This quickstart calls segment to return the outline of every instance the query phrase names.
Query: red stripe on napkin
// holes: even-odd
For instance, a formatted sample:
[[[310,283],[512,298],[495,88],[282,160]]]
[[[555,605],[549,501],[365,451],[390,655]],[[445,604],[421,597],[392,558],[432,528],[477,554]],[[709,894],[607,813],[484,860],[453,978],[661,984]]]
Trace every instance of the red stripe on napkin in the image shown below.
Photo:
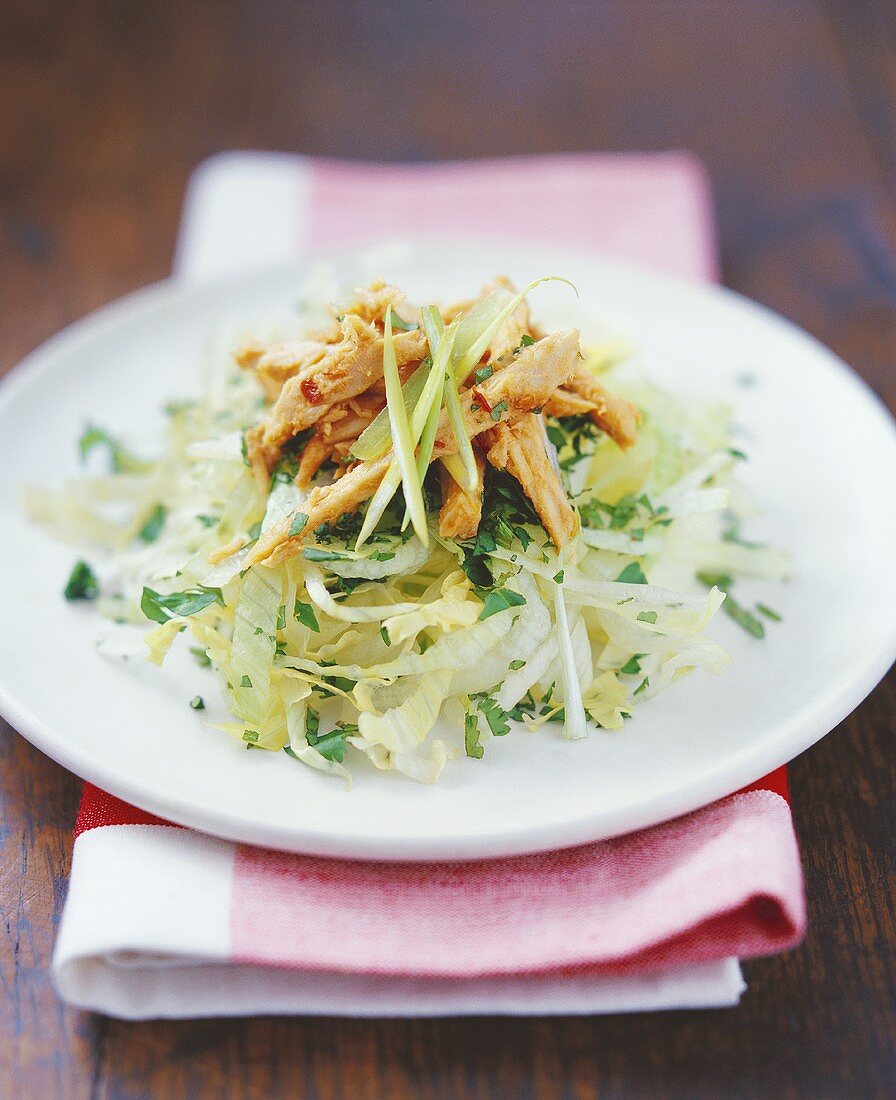
[[[231,915],[233,957],[241,962],[330,971],[454,978],[561,970],[618,973],[737,956],[763,955],[787,949],[801,938],[805,922],[800,866],[787,803],[769,790],[735,794],[699,811],[637,833],[566,850],[502,859],[445,864],[358,862],[291,855],[242,846],[237,849]]]
[[[379,241],[388,236],[447,236],[459,233],[481,240],[510,239],[596,252],[604,256],[647,266],[668,274],[717,281],[718,261],[710,188],[702,164],[687,153],[660,154],[581,154],[426,164],[367,164],[321,159],[311,161],[307,247],[314,251]]]

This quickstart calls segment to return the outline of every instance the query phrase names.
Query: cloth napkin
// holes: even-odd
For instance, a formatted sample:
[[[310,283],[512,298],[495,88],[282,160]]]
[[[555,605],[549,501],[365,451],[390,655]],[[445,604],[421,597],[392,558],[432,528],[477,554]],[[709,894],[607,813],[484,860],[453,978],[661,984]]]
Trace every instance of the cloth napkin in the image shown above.
[[[78,817],[69,890],[52,967],[59,992],[69,1003],[127,1018],[257,1014],[413,1015],[598,1013],[735,1004],[745,988],[737,959],[781,951],[800,941],[805,923],[802,881],[783,768],[765,780],[688,816],[621,838],[529,857],[451,864],[356,862],[284,854],[232,843],[168,824],[87,784]],[[712,279],[717,271],[711,203],[703,168],[688,155],[579,155],[432,165],[366,165],[271,154],[228,153],[200,165],[189,186],[175,264],[176,278],[198,280],[303,257],[333,246],[369,243],[391,232],[409,235],[437,223],[441,232],[562,243],[690,277]]]

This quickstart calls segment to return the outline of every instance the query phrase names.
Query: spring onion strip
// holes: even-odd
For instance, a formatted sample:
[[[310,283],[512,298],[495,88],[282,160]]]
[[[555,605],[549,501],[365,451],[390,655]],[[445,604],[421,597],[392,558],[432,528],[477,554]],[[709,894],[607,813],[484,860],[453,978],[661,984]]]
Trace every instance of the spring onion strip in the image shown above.
[[[387,452],[391,445],[389,412],[387,407],[381,411],[361,434],[351,449],[352,456],[363,461],[370,461],[380,457]],[[417,404],[430,373],[429,363],[424,362],[414,372],[402,388],[402,394],[407,415],[410,416]]]
[[[387,308],[384,323],[384,352],[383,369],[395,460],[398,464],[406,502],[415,532],[424,546],[428,546],[429,534],[421,482],[417,474],[415,455],[415,445],[404,401],[394,348],[390,304]]]
[[[463,474],[460,480],[455,472],[451,474],[466,491],[473,492],[477,486],[478,476],[475,458],[460,403],[455,373],[446,369],[446,374],[443,392],[443,397],[452,430],[458,445],[458,453],[457,460],[462,464]],[[440,346],[443,329],[442,320],[437,310],[432,308],[423,310],[424,327],[431,348]],[[457,471],[457,461],[452,466]]]
[[[559,281],[571,287],[578,297],[577,287],[568,280],[559,276],[546,276],[531,282],[505,305],[464,354],[455,360],[454,368],[457,384],[462,385],[488,348],[497,333],[505,322],[510,317],[525,298],[536,286],[548,281]]]
[[[407,509],[414,529],[424,546],[428,546],[428,530],[422,493],[422,483],[428,463],[421,470],[413,451],[421,438],[434,409],[437,423],[447,359],[456,330],[449,327],[446,352],[440,355],[438,351],[429,367],[425,383],[408,422],[405,411],[405,423],[407,430],[407,448],[402,454],[403,444],[395,426],[392,430],[394,457],[368,508],[355,548],[359,549],[369,537],[395,493],[399,483],[404,483]],[[387,406],[391,411],[393,398],[390,396],[386,349],[391,350],[394,365],[394,351],[390,325],[386,331],[388,339],[384,341],[384,373],[387,390]],[[409,495],[408,475],[413,478],[414,486],[409,492],[415,492],[419,505],[419,517],[414,516],[414,502]],[[396,405],[404,412],[404,404],[396,396]],[[387,320],[391,323],[391,312],[387,309]],[[423,526],[424,534],[418,526],[418,520]],[[396,365],[394,373],[396,381],[398,377]]]
[[[430,407],[420,435],[417,463],[418,476],[422,484],[431,462],[435,439],[438,427],[446,381],[453,384],[451,376],[447,373],[447,367],[455,341],[458,326],[452,323],[440,336],[435,353],[430,377],[433,383],[431,396],[429,392],[429,380],[418,404],[418,408]],[[406,529],[410,517],[407,509],[402,524],[402,530]],[[435,315],[441,319],[434,307],[429,307]],[[415,426],[414,417],[412,417],[412,432]]]
[[[563,681],[565,729],[566,736],[571,739],[581,739],[587,736],[586,717],[573,649],[563,591],[563,585],[559,583],[554,585],[554,604],[557,635]]]
[[[454,358],[458,359],[467,354],[474,344],[512,298],[511,292],[499,286],[483,300],[474,304],[461,318],[455,343]]]
[[[461,459],[460,455],[456,453],[443,456],[440,460],[454,481],[463,489],[467,489],[468,477],[466,467]]]

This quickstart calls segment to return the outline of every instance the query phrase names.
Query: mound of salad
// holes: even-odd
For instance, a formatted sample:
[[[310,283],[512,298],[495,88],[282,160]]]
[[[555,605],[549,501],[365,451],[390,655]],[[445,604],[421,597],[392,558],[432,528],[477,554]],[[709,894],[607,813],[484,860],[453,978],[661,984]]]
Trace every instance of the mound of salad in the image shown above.
[[[757,639],[777,614],[766,606],[742,607],[729,591],[738,575],[777,579],[788,571],[783,552],[742,540],[739,526],[754,508],[733,474],[744,455],[732,446],[724,407],[698,407],[619,372],[625,353],[617,343],[583,348],[577,329],[548,333],[531,317],[526,297],[542,279],[518,292],[506,278],[497,278],[476,297],[453,305],[413,305],[395,286],[374,282],[329,311],[327,322],[289,339],[248,339],[218,358],[199,399],[168,405],[167,450],[155,461],[140,460],[107,432],[89,425],[80,441],[81,456],[105,448],[111,471],[77,479],[59,492],[31,490],[30,512],[69,539],[93,543],[93,558],[76,563],[64,592],[69,600],[91,600],[111,620],[152,626],[144,640],[151,661],[161,663],[173,644],[188,644],[197,661],[217,671],[234,720],[222,726],[248,749],[282,751],[301,763],[346,778],[353,756],[431,783],[453,757],[482,758],[492,738],[512,734],[518,722],[584,739],[590,724],[617,731],[639,705],[694,668],[718,672],[730,657],[705,631],[720,607]]]

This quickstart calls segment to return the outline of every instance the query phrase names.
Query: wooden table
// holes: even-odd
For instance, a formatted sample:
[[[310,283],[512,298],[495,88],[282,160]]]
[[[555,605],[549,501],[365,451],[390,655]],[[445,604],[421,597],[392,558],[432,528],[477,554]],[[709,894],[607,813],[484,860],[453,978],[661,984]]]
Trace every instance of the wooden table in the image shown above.
[[[885,0],[560,3],[275,3],[19,3],[6,1],[0,15],[0,276],[1,366],[4,370],[63,325],[126,291],[167,275],[187,173],[201,158],[221,148],[260,147],[364,158],[420,159],[566,150],[688,148],[706,160],[716,191],[725,282],[796,320],[850,362],[892,408],[896,402],[896,214],[896,8]],[[746,965],[750,989],[738,1010],[587,1019],[461,1019],[437,1021],[254,1020],[126,1024],[61,1008],[48,981],[49,957],[64,894],[79,783],[5,726],[0,733],[0,1095],[34,1097],[352,1096],[441,1097],[870,1097],[896,1094],[893,884],[893,675],[845,723],[792,765],[793,806],[805,867],[811,921],[806,943],[788,956]]]

